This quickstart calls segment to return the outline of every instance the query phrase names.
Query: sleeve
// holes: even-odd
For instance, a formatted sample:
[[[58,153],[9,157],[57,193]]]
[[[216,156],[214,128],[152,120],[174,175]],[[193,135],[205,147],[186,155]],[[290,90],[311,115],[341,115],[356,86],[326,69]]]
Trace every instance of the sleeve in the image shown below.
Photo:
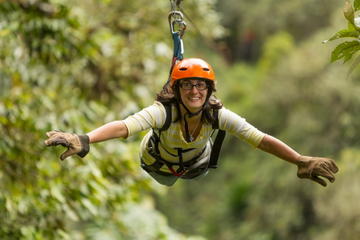
[[[260,143],[263,138],[266,134],[262,132],[250,124],[243,118],[235,113],[225,108],[223,108],[219,110],[219,128],[226,131],[235,136],[243,140],[244,140],[251,145],[255,147],[257,147]]]
[[[128,130],[128,136],[130,136],[138,132],[149,129],[150,128],[160,128],[162,127],[164,123],[166,118],[166,114],[165,107],[160,102],[156,101],[154,101],[156,102],[152,105],[143,109],[140,111],[130,116],[123,120],[123,122],[126,126]]]

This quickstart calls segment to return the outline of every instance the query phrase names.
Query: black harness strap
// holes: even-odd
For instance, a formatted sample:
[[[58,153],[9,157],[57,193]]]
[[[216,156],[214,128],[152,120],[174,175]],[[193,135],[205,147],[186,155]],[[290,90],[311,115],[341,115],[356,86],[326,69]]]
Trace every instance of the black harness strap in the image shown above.
[[[167,130],[169,128],[172,121],[172,110],[171,103],[162,103],[165,108],[166,114],[166,119],[164,124],[161,129],[159,129],[160,132],[163,131]]]
[[[219,122],[218,113],[218,109],[215,109],[213,112],[214,116],[214,120],[213,129],[218,129],[218,132],[212,147],[211,156],[210,154],[209,168],[217,168],[217,164],[219,156],[223,141],[226,135],[226,132],[223,130],[219,129]]]

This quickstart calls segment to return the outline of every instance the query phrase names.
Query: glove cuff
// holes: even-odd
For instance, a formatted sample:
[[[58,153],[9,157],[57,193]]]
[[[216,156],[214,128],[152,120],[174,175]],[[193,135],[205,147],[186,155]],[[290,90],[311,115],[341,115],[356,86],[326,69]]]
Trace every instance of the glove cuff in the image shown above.
[[[310,159],[311,158],[303,155],[300,155],[297,159],[296,164],[298,167],[302,167],[308,165],[308,163]]]
[[[81,145],[81,150],[77,155],[83,158],[84,157],[87,155],[90,149],[90,143],[89,145],[90,141],[88,135],[78,135]]]

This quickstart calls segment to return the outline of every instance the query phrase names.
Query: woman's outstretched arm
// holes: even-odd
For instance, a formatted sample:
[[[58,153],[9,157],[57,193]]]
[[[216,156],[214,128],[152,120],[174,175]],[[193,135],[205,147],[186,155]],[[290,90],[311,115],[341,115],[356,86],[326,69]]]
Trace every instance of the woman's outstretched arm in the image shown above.
[[[258,146],[258,148],[264,151],[272,154],[280,158],[298,166],[298,170],[297,174],[299,178],[308,178],[324,186],[328,185],[321,177],[327,178],[330,182],[334,182],[335,178],[334,174],[338,171],[338,167],[336,165],[334,160],[327,158],[317,157],[303,156],[283,142],[271,136],[265,135],[262,140]]]
[[[94,130],[89,133],[84,135],[80,135],[72,133],[67,133],[59,131],[53,131],[47,132],[48,139],[44,141],[46,146],[54,146],[61,145],[68,148],[62,155],[61,153],[60,159],[63,160],[68,157],[76,154],[82,157],[86,156],[90,149],[90,143],[98,142],[120,137],[125,138],[128,136],[128,130],[125,124],[121,121],[113,121],[102,126]]]

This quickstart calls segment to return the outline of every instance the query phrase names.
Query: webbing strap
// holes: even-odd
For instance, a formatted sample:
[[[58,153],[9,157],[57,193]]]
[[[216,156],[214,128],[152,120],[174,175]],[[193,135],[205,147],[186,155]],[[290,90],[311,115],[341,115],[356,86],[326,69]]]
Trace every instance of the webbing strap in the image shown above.
[[[214,121],[213,125],[213,129],[218,129],[218,132],[213,145],[212,147],[211,156],[210,154],[209,168],[217,168],[217,164],[219,156],[223,141],[226,135],[226,132],[223,130],[219,129],[219,124],[218,109],[215,109],[213,113]]]
[[[180,173],[181,171],[182,175],[185,171],[184,170],[184,164],[183,159],[182,150],[181,148],[177,148],[179,160],[179,170],[178,168],[177,173]]]
[[[169,82],[170,81],[171,75],[173,68],[177,61],[182,60],[183,58],[184,48],[183,43],[180,32],[172,32],[173,46],[173,56],[169,73],[169,77],[167,82]]]
[[[164,108],[165,106],[166,114],[166,119],[164,125],[158,130],[160,131],[159,136],[161,133],[161,131],[164,131],[168,129],[169,128],[172,121],[172,111],[171,104],[169,103],[163,103]]]
[[[225,137],[226,133],[224,130],[221,130],[219,129],[213,145],[211,153],[210,158],[209,168],[217,168],[217,164],[221,148],[223,141]]]
[[[178,152],[179,160],[179,167],[176,171],[172,168],[171,164],[166,163],[166,164],[168,168],[172,173],[174,176],[181,177],[186,171],[186,170],[184,166],[182,153],[182,149],[181,148],[177,148]]]
[[[177,60],[181,60],[183,59],[183,55],[184,51],[183,42],[181,38],[181,34],[179,32],[175,32],[173,33],[172,34],[173,41],[174,47],[173,58],[175,58]]]

